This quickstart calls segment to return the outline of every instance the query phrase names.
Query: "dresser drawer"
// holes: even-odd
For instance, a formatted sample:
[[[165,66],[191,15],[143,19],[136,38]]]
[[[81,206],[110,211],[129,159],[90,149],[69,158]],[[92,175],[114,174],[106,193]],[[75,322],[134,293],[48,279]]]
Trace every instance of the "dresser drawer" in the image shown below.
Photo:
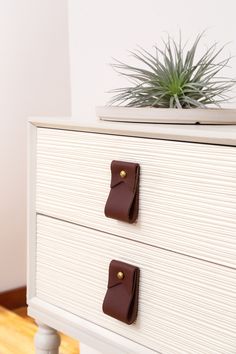
[[[234,354],[236,350],[236,274],[232,269],[160,249],[69,223],[44,216],[38,214],[37,221],[36,269],[36,296],[40,299],[106,328],[143,345],[145,354],[145,346],[164,354]],[[103,298],[106,292],[109,264],[112,259],[120,260],[140,267],[141,276],[140,281],[140,291],[139,312],[137,321],[129,326],[103,314],[102,309]]]
[[[83,225],[138,241],[218,263],[232,267],[236,266],[236,148],[232,147],[193,143],[180,142],[92,133],[54,129],[37,128],[37,196],[36,206],[37,212]],[[133,225],[106,218],[104,214],[104,208],[110,188],[110,164],[113,159],[140,163],[141,168],[140,191],[140,209],[138,221]]]

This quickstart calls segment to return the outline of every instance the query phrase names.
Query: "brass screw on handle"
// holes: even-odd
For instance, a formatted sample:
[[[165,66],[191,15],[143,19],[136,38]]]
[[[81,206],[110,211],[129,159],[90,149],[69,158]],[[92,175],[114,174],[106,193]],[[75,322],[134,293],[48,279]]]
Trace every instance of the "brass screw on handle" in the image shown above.
[[[120,281],[121,280],[124,278],[124,273],[120,271],[117,273],[117,277]]]
[[[122,170],[121,172],[120,170],[120,176],[121,178],[125,178],[127,174],[126,171]]]

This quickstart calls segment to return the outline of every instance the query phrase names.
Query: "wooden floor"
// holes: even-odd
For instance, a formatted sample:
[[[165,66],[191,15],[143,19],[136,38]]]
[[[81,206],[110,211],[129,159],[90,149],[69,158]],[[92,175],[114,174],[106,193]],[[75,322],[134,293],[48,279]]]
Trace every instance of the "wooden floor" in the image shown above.
[[[27,312],[26,308],[22,308],[18,309],[13,312],[0,307],[0,354],[34,354],[35,352],[33,342],[33,338],[37,328],[33,320],[27,316]],[[60,348],[60,354],[79,354],[78,343],[74,340],[61,334],[62,342]]]

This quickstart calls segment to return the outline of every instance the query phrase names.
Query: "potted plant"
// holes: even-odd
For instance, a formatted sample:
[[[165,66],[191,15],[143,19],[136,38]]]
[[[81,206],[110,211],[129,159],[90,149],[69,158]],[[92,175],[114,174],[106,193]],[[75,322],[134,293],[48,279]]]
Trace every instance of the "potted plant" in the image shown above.
[[[103,107],[97,107],[97,113],[100,119],[120,121],[131,121],[169,123],[196,123],[231,124],[236,123],[236,109],[224,109],[220,108],[220,104],[229,100],[228,94],[235,84],[235,80],[230,78],[220,76],[220,74],[230,61],[231,57],[221,60],[219,58],[224,48],[217,49],[217,45],[214,44],[204,52],[204,54],[197,58],[197,50],[203,34],[200,34],[188,50],[182,45],[181,36],[177,42],[169,37],[163,42],[164,48],[154,47],[155,52],[151,53],[142,48],[130,53],[140,65],[134,66],[116,60],[113,67],[118,73],[132,81],[132,84],[126,87],[114,89],[111,93],[115,94],[111,101],[109,106]]]

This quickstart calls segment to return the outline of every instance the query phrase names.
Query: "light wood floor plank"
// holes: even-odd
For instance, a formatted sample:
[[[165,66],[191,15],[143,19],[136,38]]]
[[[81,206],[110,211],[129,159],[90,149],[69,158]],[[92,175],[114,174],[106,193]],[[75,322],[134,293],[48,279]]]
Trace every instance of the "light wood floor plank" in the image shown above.
[[[26,308],[22,308],[15,311],[16,313],[10,311],[4,308],[0,307],[0,354],[35,354],[33,340],[37,327],[32,319],[27,316],[27,312]],[[62,343],[60,349],[60,354],[79,354],[78,343],[74,340],[62,334]]]

